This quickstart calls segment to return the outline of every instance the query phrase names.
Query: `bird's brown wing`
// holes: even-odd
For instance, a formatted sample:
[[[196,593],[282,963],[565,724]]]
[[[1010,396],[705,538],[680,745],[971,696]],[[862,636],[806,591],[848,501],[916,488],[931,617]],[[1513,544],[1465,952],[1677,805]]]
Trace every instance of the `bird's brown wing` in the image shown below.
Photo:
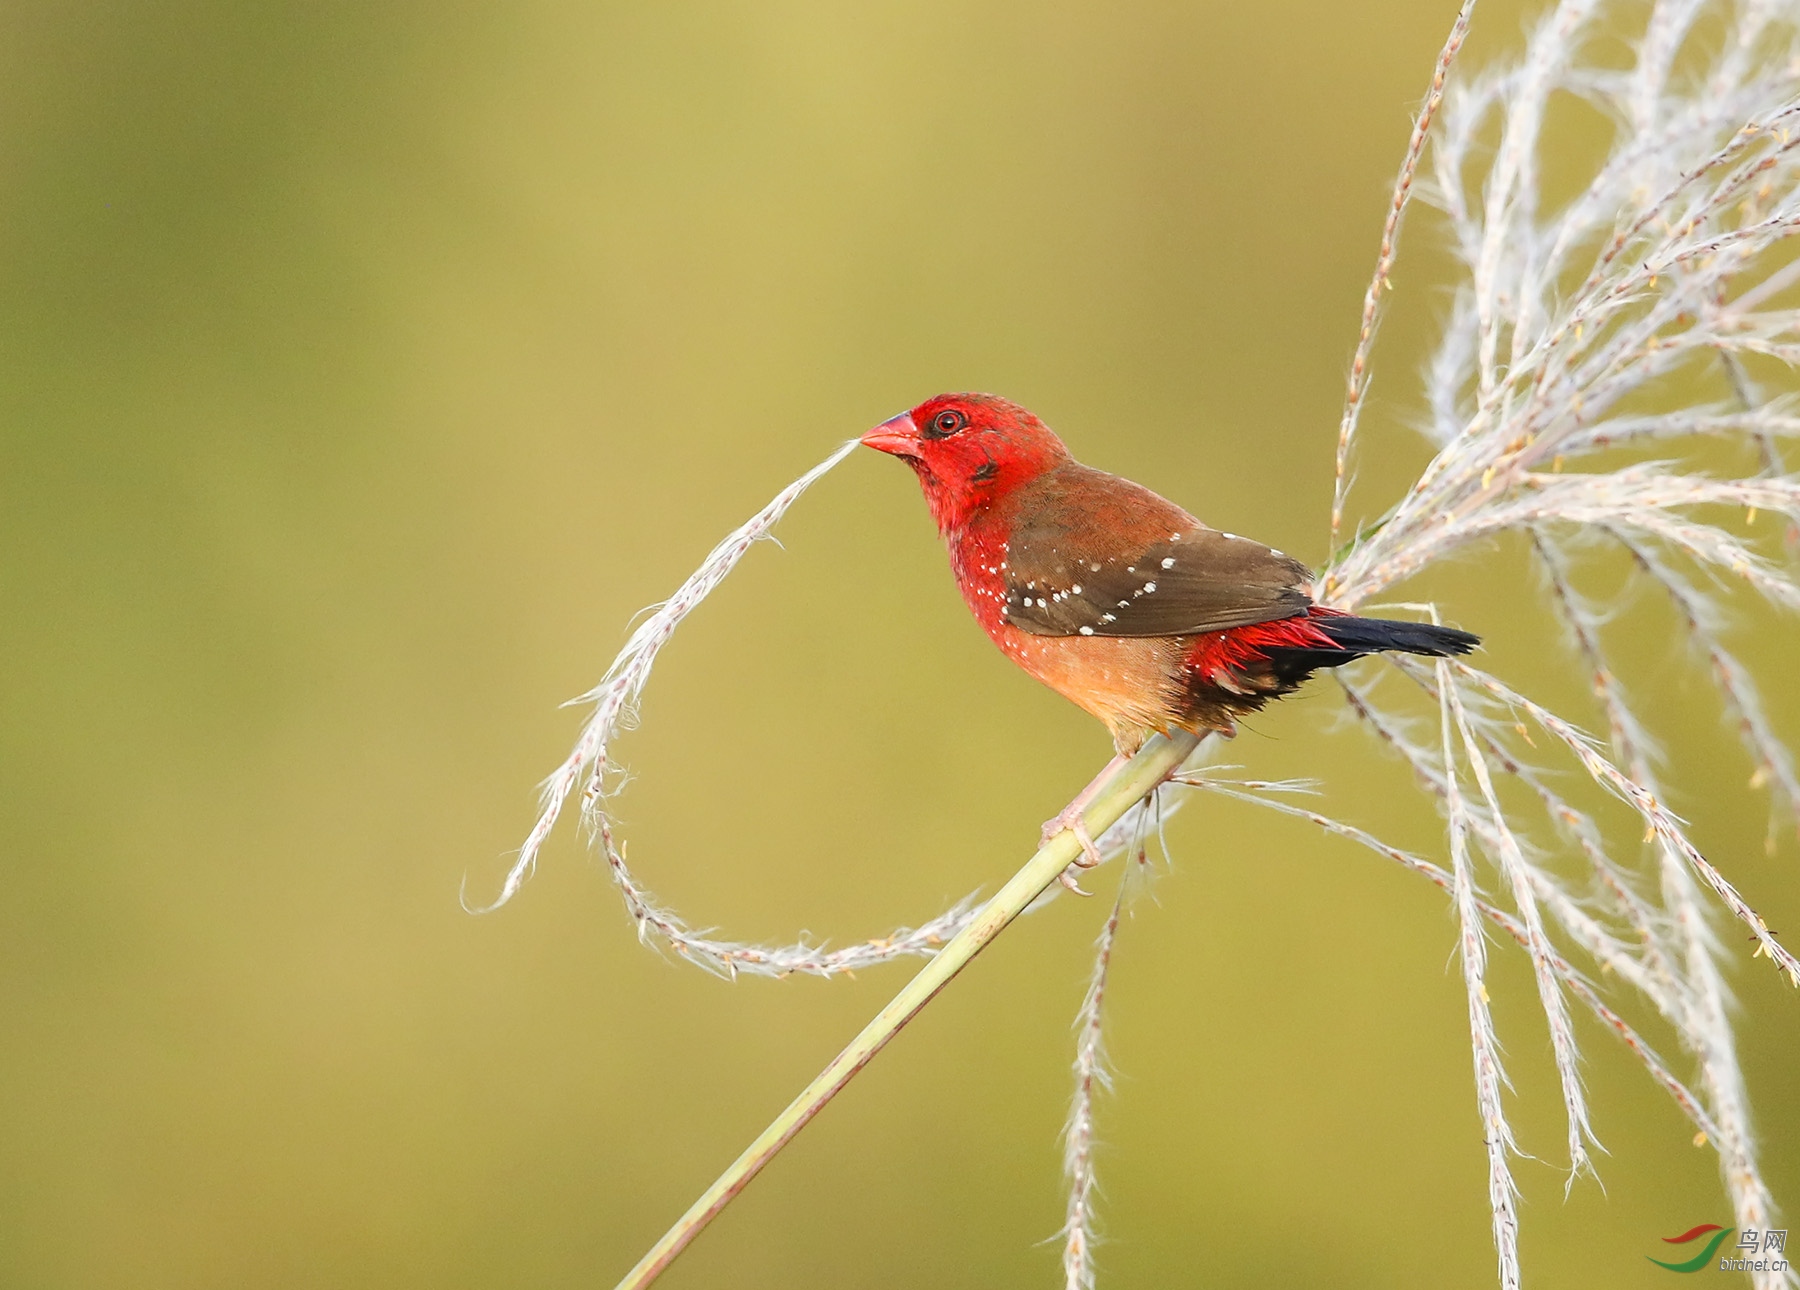
[[[1254,541],[1202,526],[1191,515],[1142,487],[1081,467],[1082,477],[1060,480],[1062,487],[1022,508],[1007,547],[1005,617],[1015,627],[1034,635],[1140,637],[1191,635],[1293,617],[1313,603],[1306,589],[1313,575],[1301,562]]]

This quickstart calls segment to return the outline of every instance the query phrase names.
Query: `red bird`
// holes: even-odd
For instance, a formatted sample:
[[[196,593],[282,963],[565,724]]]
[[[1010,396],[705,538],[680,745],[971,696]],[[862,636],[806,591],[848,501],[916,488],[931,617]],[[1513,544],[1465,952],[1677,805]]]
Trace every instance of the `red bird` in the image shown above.
[[[998,396],[965,393],[939,395],[869,431],[861,443],[901,458],[914,470],[942,537],[962,596],[986,633],[1018,666],[1106,723],[1121,761],[1139,748],[1152,731],[1233,732],[1234,719],[1294,690],[1317,669],[1339,666],[1370,653],[1389,650],[1432,656],[1466,653],[1480,642],[1470,633],[1428,624],[1357,617],[1313,603],[1310,570],[1293,558],[1254,541],[1207,527],[1188,512],[1138,484],[1080,464],[1036,415]],[[1087,864],[1099,859],[1080,817],[1105,772],[1075,804],[1045,826],[1045,839],[1068,827],[1081,842]]]

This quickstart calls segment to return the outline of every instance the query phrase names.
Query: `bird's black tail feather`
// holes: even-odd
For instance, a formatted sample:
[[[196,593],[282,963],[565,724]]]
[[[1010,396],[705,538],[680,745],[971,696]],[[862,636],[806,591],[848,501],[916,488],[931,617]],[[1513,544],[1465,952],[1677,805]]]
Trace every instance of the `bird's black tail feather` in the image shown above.
[[[1346,614],[1321,614],[1315,611],[1310,621],[1340,648],[1265,648],[1265,652],[1281,685],[1288,689],[1301,683],[1316,670],[1340,666],[1372,653],[1394,651],[1433,657],[1464,655],[1480,644],[1480,638],[1470,633],[1429,623],[1356,617]]]
[[[1357,617],[1348,615],[1314,617],[1313,624],[1344,649],[1362,653],[1393,651],[1435,657],[1467,654],[1480,643],[1480,638],[1468,632],[1426,623]]]

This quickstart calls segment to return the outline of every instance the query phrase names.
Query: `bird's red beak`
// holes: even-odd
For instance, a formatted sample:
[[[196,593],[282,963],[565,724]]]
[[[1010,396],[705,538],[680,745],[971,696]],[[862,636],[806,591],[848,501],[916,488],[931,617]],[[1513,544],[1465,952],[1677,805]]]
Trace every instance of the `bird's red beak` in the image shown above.
[[[903,413],[880,424],[862,437],[861,443],[865,446],[903,458],[917,457],[920,440],[919,432],[909,413]]]

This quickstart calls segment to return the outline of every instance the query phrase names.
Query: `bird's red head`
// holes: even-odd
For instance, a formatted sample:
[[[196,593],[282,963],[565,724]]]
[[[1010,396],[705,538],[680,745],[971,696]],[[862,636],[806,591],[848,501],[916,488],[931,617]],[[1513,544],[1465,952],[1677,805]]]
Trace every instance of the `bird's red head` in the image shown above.
[[[984,506],[1068,458],[1067,450],[1054,433],[1029,411],[998,396],[977,393],[941,394],[878,426],[863,437],[862,444],[904,459],[915,471],[940,532],[958,528]]]

